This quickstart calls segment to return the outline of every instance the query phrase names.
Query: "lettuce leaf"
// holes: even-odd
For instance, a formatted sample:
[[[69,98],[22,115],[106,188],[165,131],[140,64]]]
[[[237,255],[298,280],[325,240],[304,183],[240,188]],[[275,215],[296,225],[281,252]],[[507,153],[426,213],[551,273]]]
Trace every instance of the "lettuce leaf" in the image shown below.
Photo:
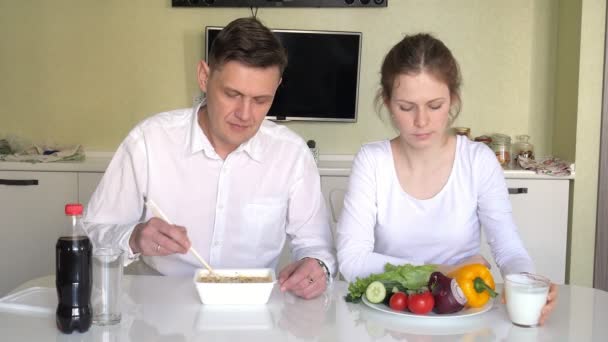
[[[356,303],[360,301],[362,296],[366,290],[368,285],[374,281],[380,281],[384,283],[397,283],[406,289],[416,291],[427,286],[430,276],[436,269],[436,265],[428,264],[430,265],[414,266],[410,264],[398,265],[394,265],[387,263],[384,268],[385,272],[378,274],[374,274],[362,279],[357,277],[355,281],[350,283],[348,288],[349,292],[345,298],[347,302],[352,302]]]

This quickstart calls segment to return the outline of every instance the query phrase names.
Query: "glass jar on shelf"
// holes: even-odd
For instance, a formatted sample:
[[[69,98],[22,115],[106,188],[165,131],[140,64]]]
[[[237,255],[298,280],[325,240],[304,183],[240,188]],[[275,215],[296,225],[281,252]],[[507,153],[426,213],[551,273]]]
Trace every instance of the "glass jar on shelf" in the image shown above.
[[[461,135],[466,137],[470,139],[470,128],[466,127],[454,127],[454,133],[457,135]]]
[[[485,135],[481,135],[481,136],[476,137],[475,136],[474,141],[478,142],[482,142],[483,143],[489,147],[491,148],[492,138],[489,136]]]
[[[506,135],[497,133],[491,136],[492,140],[491,147],[495,154],[500,165],[504,168],[508,167],[511,161],[511,138]]]
[[[534,149],[533,145],[529,142],[530,136],[524,134],[516,136],[516,141],[513,145],[513,153],[515,162],[517,163],[519,157],[522,157],[534,160]]]

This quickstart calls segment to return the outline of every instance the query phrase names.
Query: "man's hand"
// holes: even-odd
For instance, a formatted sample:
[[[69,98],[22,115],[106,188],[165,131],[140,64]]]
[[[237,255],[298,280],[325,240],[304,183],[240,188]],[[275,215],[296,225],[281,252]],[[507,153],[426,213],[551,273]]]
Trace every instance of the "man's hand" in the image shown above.
[[[160,219],[156,218],[152,218],[146,222],[138,224],[134,229],[129,240],[129,245],[134,253],[140,253],[145,256],[163,256],[178,253],[184,254],[187,253],[191,245],[187,235],[187,230],[183,226],[171,225]]]
[[[324,271],[315,258],[305,258],[303,259],[288,265],[279,273],[279,282],[281,291],[289,291],[298,296],[307,299],[311,299],[317,297],[325,291],[327,284],[327,280]]]

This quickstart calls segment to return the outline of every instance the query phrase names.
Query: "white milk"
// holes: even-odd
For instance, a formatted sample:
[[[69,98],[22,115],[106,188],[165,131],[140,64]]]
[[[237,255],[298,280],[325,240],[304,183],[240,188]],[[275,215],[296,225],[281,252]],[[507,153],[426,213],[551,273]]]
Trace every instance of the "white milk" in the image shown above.
[[[546,302],[549,289],[549,282],[546,278],[529,274],[511,274],[506,276],[505,285],[507,304],[507,310],[511,321],[515,324],[523,326],[537,326],[542,309]]]

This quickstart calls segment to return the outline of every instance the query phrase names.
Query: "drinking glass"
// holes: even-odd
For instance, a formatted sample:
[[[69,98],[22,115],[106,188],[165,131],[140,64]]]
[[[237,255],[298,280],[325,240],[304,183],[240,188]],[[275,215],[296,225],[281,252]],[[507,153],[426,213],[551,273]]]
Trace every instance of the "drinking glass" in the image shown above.
[[[93,286],[91,300],[93,315],[93,324],[104,326],[105,325],[111,325],[119,323],[121,319],[121,312],[120,303],[123,269],[123,250],[116,248],[98,248],[93,250],[93,264],[92,268],[93,274]]]
[[[528,273],[521,273],[517,274],[510,274],[505,277],[505,286],[506,304],[509,317],[513,324],[523,327],[533,327],[538,326],[542,308],[546,303],[550,285],[550,280],[545,277],[539,275]]]

